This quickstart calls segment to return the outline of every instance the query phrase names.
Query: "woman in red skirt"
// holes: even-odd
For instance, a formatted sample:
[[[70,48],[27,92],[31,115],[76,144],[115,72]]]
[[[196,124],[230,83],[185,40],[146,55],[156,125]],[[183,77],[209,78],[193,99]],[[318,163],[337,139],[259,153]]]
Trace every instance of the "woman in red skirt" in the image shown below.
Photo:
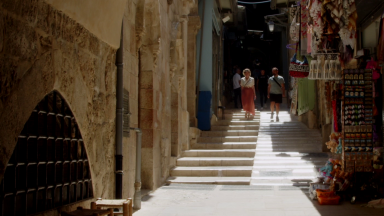
[[[256,100],[255,87],[255,82],[254,78],[251,77],[251,72],[248,68],[243,71],[244,76],[241,80],[241,85],[242,95],[241,93],[243,109],[246,113],[245,114],[245,118],[250,120],[251,116],[249,115],[252,115],[252,119],[255,114],[255,109],[254,100]]]

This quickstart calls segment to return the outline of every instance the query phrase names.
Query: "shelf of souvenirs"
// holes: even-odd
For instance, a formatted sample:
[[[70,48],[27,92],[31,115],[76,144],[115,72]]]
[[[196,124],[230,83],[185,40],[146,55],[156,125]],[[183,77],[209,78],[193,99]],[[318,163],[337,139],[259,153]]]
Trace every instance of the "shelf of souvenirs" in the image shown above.
[[[342,118],[344,126],[352,126],[371,125],[374,123],[373,112],[373,97],[372,74],[372,70],[360,70],[354,69],[352,70],[344,70],[343,79],[343,93],[342,91],[343,99],[343,111]]]

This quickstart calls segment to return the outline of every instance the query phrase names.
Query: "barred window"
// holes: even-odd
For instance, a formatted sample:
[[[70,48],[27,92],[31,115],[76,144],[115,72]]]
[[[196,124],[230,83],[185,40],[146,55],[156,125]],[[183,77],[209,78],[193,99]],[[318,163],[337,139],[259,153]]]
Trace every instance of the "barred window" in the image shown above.
[[[0,216],[21,215],[29,215],[52,209],[61,206],[92,198],[93,194],[91,177],[89,163],[82,138],[75,119],[69,107],[61,95],[57,92],[53,91],[44,98],[35,108],[20,134],[12,156],[7,165],[4,177],[0,186],[0,197],[1,201],[0,212]]]

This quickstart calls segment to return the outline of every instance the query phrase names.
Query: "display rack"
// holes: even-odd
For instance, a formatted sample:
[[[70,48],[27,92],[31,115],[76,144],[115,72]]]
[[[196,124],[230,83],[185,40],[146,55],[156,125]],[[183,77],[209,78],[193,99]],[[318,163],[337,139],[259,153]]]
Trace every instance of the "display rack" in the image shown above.
[[[372,164],[373,156],[373,125],[373,95],[372,70],[362,69],[345,69],[343,72],[343,90],[342,113],[343,138],[342,167],[345,172],[372,172],[373,170]]]

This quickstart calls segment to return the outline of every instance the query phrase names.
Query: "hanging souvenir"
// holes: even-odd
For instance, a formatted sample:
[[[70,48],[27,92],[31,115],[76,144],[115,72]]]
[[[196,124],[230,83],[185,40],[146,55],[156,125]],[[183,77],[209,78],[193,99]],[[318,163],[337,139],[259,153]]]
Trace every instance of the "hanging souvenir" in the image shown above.
[[[313,29],[313,36],[314,38],[312,39],[315,45],[319,45],[321,42],[321,37],[323,33],[323,23],[321,17],[322,6],[322,2],[319,0],[312,0],[310,3],[310,8],[309,12],[311,19],[312,17]],[[312,51],[314,50],[312,47]]]
[[[301,55],[307,55],[308,53],[307,47],[308,35],[308,29],[309,15],[308,0],[301,0],[300,5],[300,10],[301,8],[300,15],[300,21],[301,25],[300,30],[301,33],[300,38],[301,41],[300,50]]]
[[[291,59],[290,63],[289,72],[290,76],[298,78],[303,78],[308,77],[309,73],[309,65],[306,57],[304,55],[304,61],[298,61],[297,58],[297,49],[299,45],[299,43],[298,42],[296,48],[296,52],[294,55]]]
[[[290,28],[290,32],[291,40],[295,41],[295,42],[299,41],[300,37],[300,24],[298,16],[299,10],[297,10],[291,24]]]
[[[379,65],[382,65],[384,62],[384,14],[383,14],[380,21],[379,39],[378,43],[377,54],[378,61]]]

